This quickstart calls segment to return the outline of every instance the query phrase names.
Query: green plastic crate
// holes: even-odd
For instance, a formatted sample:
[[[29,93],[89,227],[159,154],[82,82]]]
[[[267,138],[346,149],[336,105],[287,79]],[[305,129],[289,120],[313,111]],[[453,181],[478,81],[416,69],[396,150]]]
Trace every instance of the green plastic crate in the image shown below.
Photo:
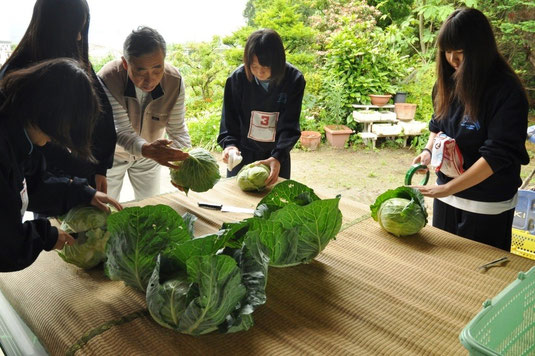
[[[483,308],[467,325],[462,331],[459,337],[461,342],[469,351],[471,355],[535,355],[535,266],[527,272],[519,272],[518,278],[491,300],[486,300],[483,304]]]

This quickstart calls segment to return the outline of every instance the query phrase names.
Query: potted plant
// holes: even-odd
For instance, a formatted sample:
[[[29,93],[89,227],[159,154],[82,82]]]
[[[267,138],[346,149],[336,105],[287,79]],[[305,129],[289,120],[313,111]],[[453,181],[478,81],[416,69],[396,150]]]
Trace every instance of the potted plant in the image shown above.
[[[338,80],[328,82],[326,86],[325,105],[325,112],[328,121],[333,122],[333,124],[326,125],[324,128],[327,140],[332,147],[343,148],[353,132],[350,128],[344,125],[346,117],[346,111],[343,100],[344,90],[344,86],[342,82]]]

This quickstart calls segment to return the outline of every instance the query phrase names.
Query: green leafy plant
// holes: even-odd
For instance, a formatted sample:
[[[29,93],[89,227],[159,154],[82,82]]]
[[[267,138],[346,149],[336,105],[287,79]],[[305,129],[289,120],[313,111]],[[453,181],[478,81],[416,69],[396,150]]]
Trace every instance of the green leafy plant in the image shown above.
[[[349,111],[344,100],[344,93],[345,91],[343,82],[339,80],[325,80],[324,85],[324,100],[323,102],[325,114],[324,112],[325,121],[331,124],[340,125],[345,124],[345,119],[347,116]]]
[[[256,246],[263,251],[270,259],[269,265],[276,267],[286,267],[309,262],[319,254],[336,235],[341,227],[342,215],[338,207],[340,197],[322,200],[309,187],[292,180],[287,180],[276,185],[258,204],[255,213],[255,217],[233,224],[226,224],[222,227],[232,232],[228,246],[240,246],[244,243],[250,246]]]
[[[199,113],[197,117],[191,117],[186,120],[187,125],[191,141],[193,147],[203,148],[209,151],[221,151],[221,148],[217,142],[217,138],[219,134],[219,130],[221,115],[221,102],[219,102],[219,107],[205,111],[204,113]]]
[[[344,83],[344,92],[343,101],[347,107],[354,103],[370,103],[369,94],[378,94],[395,93],[396,89],[394,82],[407,76],[410,71],[409,57],[388,44],[388,37],[385,32],[369,23],[359,23],[343,28],[332,36],[328,45],[324,70],[324,76]]]
[[[417,108],[415,116],[416,120],[427,122],[430,120],[434,111],[431,95],[436,80],[435,67],[434,63],[427,64],[423,63],[414,70],[405,80],[402,86],[401,85],[402,90],[408,93],[407,102],[417,104]]]
[[[118,58],[120,58],[120,55],[119,57],[111,53],[109,53],[104,56],[98,57],[90,56],[90,61],[95,72],[96,73],[98,73],[103,66],[109,62],[114,60]]]

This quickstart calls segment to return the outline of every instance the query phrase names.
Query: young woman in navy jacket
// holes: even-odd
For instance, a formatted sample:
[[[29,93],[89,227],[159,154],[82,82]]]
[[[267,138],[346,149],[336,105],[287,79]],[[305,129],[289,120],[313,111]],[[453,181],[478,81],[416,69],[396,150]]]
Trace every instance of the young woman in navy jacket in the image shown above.
[[[290,179],[290,151],[300,137],[300,128],[299,121],[304,91],[306,83],[302,73],[286,61],[284,47],[280,37],[274,30],[264,29],[252,33],[246,42],[243,59],[244,64],[235,70],[226,81],[222,114],[218,142],[224,150],[223,161],[228,162],[230,151],[234,150],[242,155],[243,159],[241,163],[227,173],[228,177],[235,176],[244,165],[254,162],[265,164],[270,167],[271,173],[266,182],[267,185],[275,183],[279,176]]]
[[[61,249],[65,245],[74,243],[72,236],[51,225],[48,219],[21,221],[26,210],[54,216],[65,212],[77,205],[92,205],[105,211],[109,209],[106,204],[110,203],[118,209],[122,208],[118,202],[88,186],[86,180],[48,176],[42,152],[38,148],[52,141],[76,155],[90,161],[94,159],[90,148],[94,123],[98,116],[99,108],[97,97],[90,78],[78,62],[71,59],[62,58],[45,61],[33,66],[10,73],[2,80],[0,90],[0,196],[0,225],[2,229],[0,236],[0,272],[16,271],[29,266],[43,250]]]
[[[456,177],[449,177],[441,172],[437,172],[437,184],[417,187],[425,196],[434,197],[433,216],[433,226],[467,238],[507,250],[511,248],[511,230],[518,189],[521,184],[520,166],[530,163],[525,146],[527,131],[528,101],[520,80],[498,51],[490,23],[483,13],[475,9],[465,8],[454,11],[443,24],[438,37],[437,70],[438,79],[433,94],[435,113],[429,125],[430,135],[426,148],[412,163],[430,164],[434,140],[439,132],[455,139],[464,160],[463,173]]]

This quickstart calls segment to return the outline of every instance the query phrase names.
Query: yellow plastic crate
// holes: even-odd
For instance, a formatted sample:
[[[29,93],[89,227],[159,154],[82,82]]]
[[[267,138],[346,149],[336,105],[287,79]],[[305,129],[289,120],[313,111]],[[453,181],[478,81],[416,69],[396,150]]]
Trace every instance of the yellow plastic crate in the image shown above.
[[[528,231],[512,228],[512,234],[511,253],[524,257],[535,260],[535,235],[530,234]]]

